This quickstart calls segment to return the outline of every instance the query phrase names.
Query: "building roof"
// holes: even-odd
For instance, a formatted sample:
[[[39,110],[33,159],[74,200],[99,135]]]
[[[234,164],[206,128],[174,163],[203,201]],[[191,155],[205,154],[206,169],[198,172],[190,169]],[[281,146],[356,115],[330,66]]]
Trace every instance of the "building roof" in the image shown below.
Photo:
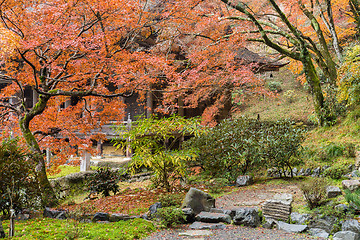
[[[284,62],[276,60],[274,60],[270,58],[262,56],[245,48],[239,48],[236,55],[235,60],[239,61],[239,63],[244,65],[253,64],[252,68],[253,72],[257,73],[261,72],[272,71],[277,71],[282,67],[288,64],[288,62]]]

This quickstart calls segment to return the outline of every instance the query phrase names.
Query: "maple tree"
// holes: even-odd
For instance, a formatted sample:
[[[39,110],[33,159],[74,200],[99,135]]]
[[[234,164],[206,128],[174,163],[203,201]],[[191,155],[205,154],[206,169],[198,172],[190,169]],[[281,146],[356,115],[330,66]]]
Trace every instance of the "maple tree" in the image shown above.
[[[231,106],[231,93],[236,89],[242,89],[245,93],[262,92],[262,81],[255,77],[249,68],[234,60],[234,49],[244,45],[242,36],[229,34],[232,30],[220,17],[229,14],[225,6],[220,6],[214,1],[189,0],[185,2],[175,1],[135,1],[42,0],[31,1],[3,0],[0,5],[1,57],[1,68],[0,79],[4,84],[0,94],[1,126],[4,131],[2,137],[19,134],[32,153],[38,179],[41,185],[43,204],[48,204],[56,200],[46,175],[46,164],[42,152],[47,148],[57,155],[51,164],[59,164],[79,150],[91,151],[92,140],[100,140],[106,138],[99,130],[105,123],[122,120],[125,106],[122,98],[130,96],[135,91],[140,94],[140,100],[157,91],[162,92],[164,101],[159,109],[168,112],[179,107],[180,100],[189,107],[203,106],[205,121],[213,123],[226,116]]]
[[[241,21],[250,23],[248,31],[254,34],[249,40],[255,42],[260,42],[265,44],[279,53],[284,56],[301,63],[306,79],[312,90],[316,114],[321,125],[332,120],[334,116],[325,104],[322,88],[323,83],[335,85],[337,77],[337,64],[342,62],[342,54],[338,32],[344,32],[342,38],[354,34],[355,30],[345,21],[340,21],[344,16],[343,12],[348,3],[326,0],[322,1],[318,0],[314,0],[279,1],[271,0],[258,2],[250,1],[238,1],[220,0],[235,11],[233,16],[229,19],[236,19]],[[325,81],[321,79],[321,75],[325,76]],[[344,23],[335,25],[336,22]],[[346,31],[346,28],[351,29]]]

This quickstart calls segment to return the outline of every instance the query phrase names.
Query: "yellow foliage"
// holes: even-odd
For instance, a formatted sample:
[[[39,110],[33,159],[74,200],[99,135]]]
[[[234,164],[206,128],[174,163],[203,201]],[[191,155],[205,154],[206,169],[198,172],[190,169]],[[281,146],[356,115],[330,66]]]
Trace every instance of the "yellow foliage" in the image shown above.
[[[2,26],[0,26],[0,56],[2,57],[6,57],[11,56],[19,45],[20,37],[11,31],[7,29]]]
[[[349,104],[359,101],[356,99],[360,98],[357,96],[360,80],[360,45],[356,45],[350,48],[349,48],[346,54],[344,63],[340,68],[338,72],[338,79],[337,83],[339,87],[338,96],[339,101],[348,101]]]

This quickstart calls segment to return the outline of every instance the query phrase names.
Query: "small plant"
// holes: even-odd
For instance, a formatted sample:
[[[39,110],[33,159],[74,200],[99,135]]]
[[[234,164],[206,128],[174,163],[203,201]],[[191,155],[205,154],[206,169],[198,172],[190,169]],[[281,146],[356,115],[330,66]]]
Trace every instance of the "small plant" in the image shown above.
[[[19,147],[17,138],[13,139],[8,139],[3,141],[0,145],[0,211],[5,217],[9,217],[10,213],[9,210],[12,201],[13,208],[17,212],[24,208],[34,208],[39,207],[40,194],[38,181],[36,179],[36,173],[33,171],[34,167],[34,163],[24,149]],[[9,194],[9,189],[11,189],[11,197]]]
[[[117,169],[116,171],[115,171],[105,167],[100,167],[94,172],[92,176],[90,176],[90,180],[88,183],[88,189],[91,193],[90,194],[94,193],[98,193],[101,194],[106,197],[110,196],[110,192],[113,192],[113,194],[116,194],[119,190],[118,182],[120,181],[120,175]]]
[[[268,88],[270,91],[278,93],[282,91],[282,86],[280,85],[283,85],[279,82],[275,81],[271,81],[267,84],[268,86]]]
[[[335,164],[328,168],[324,170],[323,175],[331,178],[332,179],[340,179],[348,172],[348,168],[345,164],[341,163],[335,163]]]
[[[126,148],[129,144],[134,152],[130,168],[133,172],[141,167],[145,167],[153,171],[155,176],[152,180],[156,185],[164,188],[170,193],[174,185],[182,178],[185,178],[189,164],[195,159],[196,155],[192,148],[182,149],[182,138],[186,135],[193,135],[198,136],[203,131],[198,118],[185,119],[184,117],[174,115],[167,118],[159,118],[155,117],[147,118],[139,118],[136,122],[135,126],[129,131],[120,125],[117,130],[120,139],[116,141],[115,146],[118,148]],[[123,141],[123,139],[132,139],[129,142]]]
[[[297,95],[296,94],[294,90],[289,90],[284,93],[284,97],[286,98],[288,103],[293,103],[295,100]]]
[[[158,199],[159,202],[161,202],[161,206],[164,208],[169,207],[180,207],[182,203],[183,197],[183,195],[177,194],[162,194]]]
[[[166,227],[172,227],[178,224],[180,224],[184,222],[185,220],[185,216],[182,210],[178,208],[172,207],[164,207],[166,208],[162,208],[158,209],[157,213],[160,219],[161,219],[160,224]]]
[[[326,199],[326,194],[327,180],[323,178],[312,178],[307,180],[307,181],[300,184],[300,188],[310,209],[313,209],[320,206],[324,204]]]
[[[221,193],[225,190],[222,189],[229,184],[229,181],[225,178],[214,178],[216,179],[212,179],[206,183],[206,187],[209,189],[210,193],[217,194],[217,193]]]
[[[345,199],[349,204],[350,208],[355,212],[358,213],[360,212],[360,191],[359,189],[354,192],[349,191],[351,190],[345,189]]]

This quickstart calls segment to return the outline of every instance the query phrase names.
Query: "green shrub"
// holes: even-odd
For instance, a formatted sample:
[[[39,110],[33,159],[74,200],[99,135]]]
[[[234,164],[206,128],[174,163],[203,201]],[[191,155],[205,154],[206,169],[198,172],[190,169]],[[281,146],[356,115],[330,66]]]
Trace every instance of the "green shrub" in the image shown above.
[[[10,196],[11,196],[13,207],[17,212],[24,208],[33,208],[40,207],[40,198],[39,185],[36,179],[34,170],[35,166],[35,163],[31,161],[31,157],[26,154],[25,150],[18,146],[18,138],[14,139],[8,139],[3,141],[0,146],[0,211],[4,213],[2,214],[8,217],[10,205]]]
[[[328,157],[333,158],[343,156],[345,148],[341,145],[339,145],[334,143],[330,143],[325,147],[325,151]]]
[[[267,85],[269,90],[273,92],[277,92],[277,93],[282,91],[282,83],[275,81],[269,81]]]
[[[174,115],[168,118],[164,118],[160,119],[155,117],[147,118],[139,118],[136,122],[134,127],[129,131],[122,126],[117,129],[120,139],[116,141],[115,145],[118,148],[126,148],[128,143],[134,152],[130,167],[133,171],[138,168],[145,167],[153,171],[155,175],[152,180],[157,185],[164,188],[170,193],[174,183],[181,178],[185,178],[189,164],[194,159],[196,155],[191,147],[185,149],[181,148],[181,139],[186,135],[198,135],[203,131],[198,118],[186,119],[183,117]],[[131,139],[130,142],[123,141],[123,139]]]
[[[306,181],[300,184],[300,188],[310,209],[315,209],[313,208],[318,207],[324,204],[326,199],[326,188],[328,184],[326,179],[322,178],[311,178]]]
[[[240,118],[225,120],[215,127],[210,129],[204,134],[191,139],[185,143],[186,146],[195,147],[198,153],[197,164],[203,168],[206,174],[214,178],[224,178],[234,182],[239,174],[245,174],[249,169],[263,166],[272,167],[276,167],[283,170],[284,173],[287,168],[292,172],[292,166],[300,163],[301,159],[297,157],[300,145],[304,138],[304,130],[295,127],[292,121],[285,120],[274,122],[263,122],[255,119]]]
[[[226,178],[230,181],[235,181],[235,180],[239,174],[245,174],[249,168],[258,164],[261,160],[261,152],[259,142],[262,127],[263,123],[259,121],[245,118],[240,118],[236,119],[230,120],[229,119],[222,121],[220,124],[213,128],[209,128],[206,133],[191,139],[183,145],[196,148],[198,153],[197,164],[203,168],[206,174],[213,178],[221,177]]]
[[[158,202],[161,202],[161,205],[163,208],[168,207],[179,207],[182,205],[182,201],[184,197],[182,194],[163,194],[158,198]]]
[[[324,170],[323,175],[331,178],[332,179],[339,179],[348,172],[348,167],[343,163],[335,163],[335,164],[328,168]]]
[[[345,199],[349,204],[350,208],[355,212],[360,212],[360,190],[358,189],[354,192],[349,191],[351,190],[346,189],[344,190],[345,194]]]
[[[229,181],[225,178],[214,178],[216,179],[212,179],[206,182],[205,186],[209,189],[210,193],[217,194],[217,193],[221,193],[223,192],[223,188],[229,184]]]
[[[158,209],[157,213],[159,218],[161,219],[161,225],[165,226],[166,227],[172,227],[182,223],[185,221],[185,216],[182,210],[178,208],[172,207],[164,207],[166,208],[162,208]]]
[[[304,138],[304,130],[300,128],[294,127],[294,122],[287,120],[281,120],[270,124],[263,129],[263,133],[261,136],[261,145],[263,153],[263,158],[266,166],[271,167],[269,168],[275,167],[282,170],[283,174],[285,170],[289,170],[291,174],[291,177],[293,177],[292,167],[301,163],[301,158],[299,158],[299,149]]]
[[[89,191],[93,193],[97,193],[101,194],[106,197],[106,196],[110,196],[110,192],[113,192],[113,194],[116,194],[119,190],[118,182],[120,181],[120,176],[119,172],[106,167],[100,167],[89,177],[88,188]]]

